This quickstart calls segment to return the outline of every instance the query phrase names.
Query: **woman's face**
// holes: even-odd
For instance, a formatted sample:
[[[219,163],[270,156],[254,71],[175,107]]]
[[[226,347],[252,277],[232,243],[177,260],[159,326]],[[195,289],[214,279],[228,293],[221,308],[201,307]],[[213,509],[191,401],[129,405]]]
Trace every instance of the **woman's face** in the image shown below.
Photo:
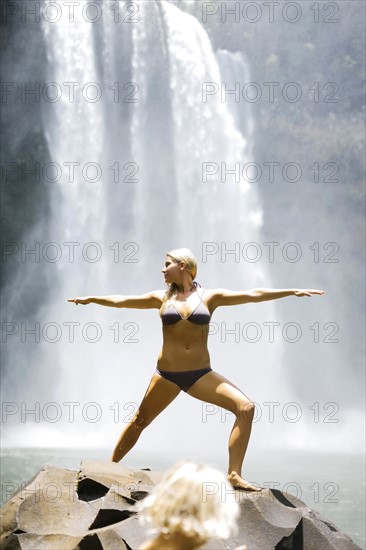
[[[174,259],[167,255],[164,267],[162,271],[164,278],[165,283],[170,284],[174,282],[179,282],[182,270],[184,267],[184,262],[177,263]]]

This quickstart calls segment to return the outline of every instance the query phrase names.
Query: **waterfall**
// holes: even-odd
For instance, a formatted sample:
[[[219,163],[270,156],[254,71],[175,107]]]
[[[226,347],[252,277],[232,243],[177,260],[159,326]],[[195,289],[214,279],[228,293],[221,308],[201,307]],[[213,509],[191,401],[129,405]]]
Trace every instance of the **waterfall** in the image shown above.
[[[253,153],[254,131],[254,119],[250,102],[242,102],[238,101],[238,96],[240,97],[238,86],[242,88],[245,84],[251,81],[249,64],[241,52],[232,52],[225,50],[219,49],[216,54],[220,69],[222,80],[225,84],[228,92],[236,91],[237,96],[232,93],[227,94],[227,100],[230,111],[234,119],[244,130],[247,141],[247,158],[252,159]]]
[[[47,53],[49,82],[78,82],[74,102],[63,100],[42,107],[45,132],[52,161],[60,165],[78,163],[75,180],[61,179],[53,191],[48,239],[60,243],[79,242],[75,262],[68,258],[48,267],[55,276],[52,300],[42,306],[42,323],[56,321],[69,336],[53,343],[42,340],[28,368],[51,370],[47,384],[35,376],[36,384],[17,389],[16,399],[26,401],[55,402],[52,411],[54,422],[45,413],[30,431],[29,422],[10,432],[14,425],[10,421],[4,432],[5,443],[16,444],[38,441],[42,444],[105,446],[112,448],[121,429],[141,399],[154,370],[161,339],[160,322],[156,311],[119,310],[94,306],[75,306],[66,302],[69,296],[141,293],[163,286],[161,271],[167,250],[183,246],[193,249],[199,261],[198,281],[205,287],[223,287],[237,289],[271,286],[269,274],[263,266],[225,253],[238,243],[261,243],[262,212],[257,188],[229,176],[223,181],[222,166],[230,170],[238,163],[243,164],[251,158],[250,140],[253,128],[250,110],[246,113],[248,134],[243,136],[237,122],[237,113],[217,94],[202,101],[202,83],[220,83],[224,78],[235,78],[234,68],[249,70],[244,60],[226,52],[214,53],[208,35],[196,19],[169,2],[138,2],[138,22],[129,24],[115,24],[112,12],[103,6],[103,19],[93,26],[75,9],[75,21],[71,24],[67,19],[43,24],[44,42]],[[210,347],[213,367],[238,385],[255,401],[259,377],[261,381],[261,398],[269,398],[281,371],[282,343],[246,340],[228,333],[239,323],[241,335],[243,325],[250,321],[257,324],[276,319],[273,302],[250,306],[215,311]],[[184,437],[178,434],[198,422],[208,424],[199,433],[195,446],[203,452],[213,434],[227,434],[232,422],[216,415],[210,423],[203,419],[202,404],[182,394],[158,420],[159,438],[166,439],[179,455],[184,451]],[[98,261],[87,260],[79,253],[84,243],[99,243],[102,254]],[[89,83],[98,83],[103,95],[98,101],[85,100],[79,91]],[[153,429],[145,433],[139,448],[155,448],[157,432]],[[115,182],[115,171],[110,168],[117,163],[128,173],[133,168],[134,177]],[[132,90],[137,102],[113,101],[117,81],[125,99]],[[204,162],[217,169],[217,174],[203,178]],[[126,15],[126,2],[119,2],[120,22]],[[72,324],[76,327],[74,341],[70,341],[69,331]],[[91,166],[86,179],[80,167]],[[74,403],[75,417],[70,419],[70,403]],[[96,167],[100,167],[102,176],[98,180]],[[39,228],[37,238],[46,241]],[[258,426],[259,433],[264,433],[266,427]],[[99,88],[91,85],[90,94]],[[205,256],[205,248],[213,252]],[[40,277],[35,270],[31,277]]]
[[[65,13],[57,24],[44,22],[43,26],[46,45],[48,65],[48,82],[61,83],[65,96],[55,103],[45,104],[48,108],[43,110],[45,132],[52,160],[63,169],[63,177],[58,183],[58,191],[61,201],[55,200],[53,218],[62,218],[52,226],[57,229],[56,237],[71,239],[80,238],[85,228],[89,235],[97,240],[104,230],[104,201],[102,181],[98,180],[98,170],[93,164],[100,166],[102,162],[102,153],[105,130],[105,122],[100,101],[97,101],[97,91],[91,83],[99,81],[96,62],[96,53],[91,46],[93,39],[92,26],[86,24],[79,10],[75,10],[75,21],[71,23]],[[71,162],[75,163],[75,182],[70,175],[70,171],[64,168]],[[88,165],[86,174],[87,182],[80,177],[80,167],[84,168]],[[90,97],[90,101],[85,100],[85,96],[80,93],[80,86],[84,86],[84,92]],[[77,83],[73,86],[65,86],[66,82]],[[75,91],[73,99],[72,87]]]

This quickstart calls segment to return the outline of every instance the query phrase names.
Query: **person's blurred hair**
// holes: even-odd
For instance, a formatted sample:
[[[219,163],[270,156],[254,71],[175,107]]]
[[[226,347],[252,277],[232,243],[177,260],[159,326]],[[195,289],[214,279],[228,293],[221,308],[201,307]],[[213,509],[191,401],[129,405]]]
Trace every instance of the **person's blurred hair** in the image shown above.
[[[144,500],[138,503],[137,507],[140,512],[140,521],[153,531],[168,534],[178,533],[190,537],[197,537],[203,541],[216,537],[225,539],[238,530],[236,524],[240,511],[239,505],[236,501],[233,488],[228,484],[224,475],[214,468],[206,465],[189,462],[180,462],[169,470],[163,477],[161,481]]]

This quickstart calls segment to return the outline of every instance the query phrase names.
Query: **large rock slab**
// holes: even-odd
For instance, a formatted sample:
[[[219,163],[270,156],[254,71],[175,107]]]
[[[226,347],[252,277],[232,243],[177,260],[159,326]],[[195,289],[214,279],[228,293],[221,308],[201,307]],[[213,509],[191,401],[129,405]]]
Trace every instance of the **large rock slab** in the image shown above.
[[[135,507],[136,502],[146,496],[156,483],[160,481],[162,473],[143,470],[132,470],[118,463],[83,460],[78,471],[65,470],[47,465],[19,491],[15,493],[3,507],[1,513],[0,548],[6,550],[118,550],[137,549],[148,537],[144,528],[140,525]],[[227,541],[212,539],[203,548],[207,550],[231,550],[245,543],[250,550],[354,550],[360,549],[349,537],[340,532],[333,523],[323,518],[304,503],[292,495],[275,490],[264,490],[260,493],[234,492],[241,509],[238,534]]]

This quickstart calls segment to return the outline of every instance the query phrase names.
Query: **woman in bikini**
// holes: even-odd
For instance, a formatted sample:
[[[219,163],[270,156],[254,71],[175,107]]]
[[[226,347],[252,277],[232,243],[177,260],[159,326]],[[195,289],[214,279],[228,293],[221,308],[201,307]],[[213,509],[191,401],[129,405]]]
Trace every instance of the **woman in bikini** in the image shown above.
[[[207,343],[210,319],[215,309],[219,307],[266,301],[292,296],[300,297],[325,294],[322,290],[281,289],[256,289],[244,291],[233,291],[224,289],[204,290],[195,281],[197,270],[197,263],[191,251],[187,249],[177,249],[167,253],[163,273],[165,282],[168,287],[166,291],[158,290],[137,296],[95,296],[72,298],[67,301],[83,305],[91,303],[118,308],[159,309],[163,327],[163,344],[158,359],[156,371],[153,375],[146,392],[138,409],[131,421],[122,432],[112,455],[112,461],[119,462],[135,445],[142,432],[179,394],[181,390],[193,397],[228,410],[235,415],[235,422],[229,438],[229,456],[228,481],[236,488],[251,491],[261,490],[244,480],[241,470],[251,431],[252,422],[254,415],[254,404],[240,389],[220,374],[211,369]]]

